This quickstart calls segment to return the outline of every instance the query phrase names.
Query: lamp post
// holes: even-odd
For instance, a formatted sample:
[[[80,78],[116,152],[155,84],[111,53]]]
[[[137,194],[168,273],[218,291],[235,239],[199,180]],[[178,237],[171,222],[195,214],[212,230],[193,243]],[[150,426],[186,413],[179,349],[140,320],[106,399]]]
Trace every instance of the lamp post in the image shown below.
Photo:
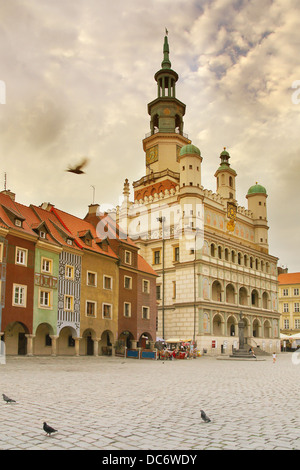
[[[165,248],[164,229],[165,217],[164,218],[163,216],[156,219],[162,224],[162,336],[164,340],[165,338],[165,307],[164,303],[165,299]]]

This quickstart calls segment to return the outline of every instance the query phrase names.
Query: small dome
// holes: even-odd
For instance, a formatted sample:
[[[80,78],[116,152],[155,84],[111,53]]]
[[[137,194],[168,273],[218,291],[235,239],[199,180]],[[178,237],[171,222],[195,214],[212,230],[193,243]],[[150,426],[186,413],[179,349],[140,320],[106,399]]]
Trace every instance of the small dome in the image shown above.
[[[224,156],[229,157],[230,157],[229,152],[228,154],[228,150],[227,152],[225,147],[224,150],[221,152],[220,157]]]
[[[180,156],[182,156],[186,154],[195,154],[201,156],[201,153],[199,148],[192,144],[188,144],[184,146],[183,146],[180,151]]]
[[[249,195],[254,194],[267,194],[267,192],[265,188],[261,185],[257,183],[256,184],[250,187],[247,194]]]

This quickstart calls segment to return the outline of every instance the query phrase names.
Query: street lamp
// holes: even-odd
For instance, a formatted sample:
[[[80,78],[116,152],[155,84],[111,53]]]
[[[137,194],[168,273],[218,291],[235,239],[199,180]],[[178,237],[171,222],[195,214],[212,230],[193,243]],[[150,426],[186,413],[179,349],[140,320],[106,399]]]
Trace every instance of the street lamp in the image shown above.
[[[164,217],[160,217],[156,220],[162,224],[162,336],[164,340],[165,338],[165,308],[164,304],[165,296],[165,248],[164,229],[164,225],[166,218]]]

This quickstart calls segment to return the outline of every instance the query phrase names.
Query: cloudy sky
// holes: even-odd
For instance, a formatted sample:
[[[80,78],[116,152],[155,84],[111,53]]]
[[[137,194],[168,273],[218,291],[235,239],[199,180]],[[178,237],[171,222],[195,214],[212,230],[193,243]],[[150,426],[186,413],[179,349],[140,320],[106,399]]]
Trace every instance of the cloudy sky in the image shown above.
[[[0,84],[6,84],[6,104],[0,104],[0,188],[4,189],[4,173],[7,173],[7,187],[17,194],[17,201],[25,204],[51,202],[61,209],[82,217],[93,200],[93,185],[95,189],[95,203],[115,205],[119,203],[125,177],[134,182],[145,174],[142,140],[151,127],[146,105],[156,97],[155,72],[161,67],[163,40],[166,26],[169,32],[170,56],[172,67],[179,74],[177,97],[187,105],[184,130],[203,153],[202,183],[205,188],[216,191],[214,173],[218,166],[220,153],[225,145],[231,155],[231,165],[237,172],[237,196],[239,205],[247,207],[246,192],[256,181],[267,187],[270,253],[279,258],[279,265],[288,265],[289,272],[300,271],[299,237],[300,233],[299,191],[300,181],[300,8],[298,0],[113,0],[0,0]],[[86,175],[78,176],[65,172],[69,164],[79,162],[83,155],[90,158]]]

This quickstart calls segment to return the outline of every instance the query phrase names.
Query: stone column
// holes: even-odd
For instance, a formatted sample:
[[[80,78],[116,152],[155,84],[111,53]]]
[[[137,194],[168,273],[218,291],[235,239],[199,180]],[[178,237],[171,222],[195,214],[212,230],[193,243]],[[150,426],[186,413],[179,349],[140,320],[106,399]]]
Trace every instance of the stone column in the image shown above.
[[[242,314],[240,314],[240,319],[238,323],[239,333],[239,350],[244,349],[244,343],[245,345],[244,338],[244,332],[245,324],[242,318]]]
[[[27,334],[25,336],[27,339],[27,356],[33,357],[33,340],[35,337],[35,335]]]
[[[50,336],[52,343],[52,347],[51,345],[52,349],[51,356],[55,357],[57,354],[57,340],[59,337],[60,336],[50,335]]]
[[[102,339],[98,338],[96,338],[92,341],[94,341],[94,345],[93,343],[94,348],[94,350],[93,348],[94,354],[92,354],[96,357],[100,356],[99,355],[99,341]]]
[[[79,337],[74,337],[76,338],[73,338],[75,342],[75,355],[77,358],[80,354],[79,353],[79,346],[80,340],[83,338]]]

